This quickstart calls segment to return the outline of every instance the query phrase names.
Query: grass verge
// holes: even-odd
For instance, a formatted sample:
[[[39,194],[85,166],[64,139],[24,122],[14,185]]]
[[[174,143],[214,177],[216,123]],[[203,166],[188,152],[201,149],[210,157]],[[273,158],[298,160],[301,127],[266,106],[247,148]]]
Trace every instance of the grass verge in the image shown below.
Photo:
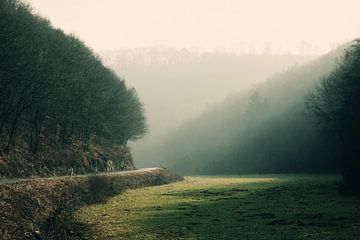
[[[90,227],[90,233],[87,237],[91,239],[300,239],[331,239],[335,240],[359,239],[360,233],[360,198],[345,196],[337,194],[337,185],[340,180],[339,176],[311,175],[263,175],[261,176],[244,176],[186,177],[184,181],[161,186],[127,190],[122,194],[114,197],[105,203],[91,205],[82,208],[75,214],[78,221]]]
[[[74,212],[82,206],[89,204],[100,203],[104,203],[109,198],[118,194],[129,188],[136,188],[164,184],[179,180],[181,179],[168,171],[163,169],[158,168],[147,171],[139,172],[130,172],[123,174],[117,173],[113,173],[105,175],[88,176],[65,177],[49,179],[37,179],[0,185],[0,239],[5,240],[30,239],[53,239],[51,240],[60,239],[82,239],[86,238],[86,232],[88,229],[88,225],[77,222],[74,216]]]

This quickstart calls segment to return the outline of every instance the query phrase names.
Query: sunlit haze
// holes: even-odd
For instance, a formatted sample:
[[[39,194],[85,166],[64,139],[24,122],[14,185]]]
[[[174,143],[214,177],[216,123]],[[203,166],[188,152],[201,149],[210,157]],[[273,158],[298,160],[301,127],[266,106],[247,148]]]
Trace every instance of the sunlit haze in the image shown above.
[[[25,239],[157,239],[256,240],[261,239],[284,240],[360,239],[360,0],[0,0],[0,235],[2,240]]]
[[[274,54],[291,52],[297,54],[320,54],[328,51],[340,43],[354,38],[360,34],[360,16],[357,12],[360,8],[360,2],[356,0],[213,0],[108,0],[101,1],[97,0],[28,0],[35,11],[50,19],[54,26],[61,28],[68,33],[73,33],[96,51],[113,49],[145,47],[154,46],[193,47],[200,49],[243,52],[252,51],[261,52],[270,47]]]

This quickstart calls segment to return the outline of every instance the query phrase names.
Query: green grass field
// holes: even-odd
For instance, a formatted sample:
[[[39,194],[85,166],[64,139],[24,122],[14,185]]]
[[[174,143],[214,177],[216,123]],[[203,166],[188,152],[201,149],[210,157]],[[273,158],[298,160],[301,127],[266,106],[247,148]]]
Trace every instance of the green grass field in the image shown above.
[[[128,190],[104,203],[85,207],[76,212],[77,220],[91,227],[90,239],[285,239],[326,239],[341,240],[360,239],[360,198],[345,196],[337,194],[337,184],[341,178],[334,176],[308,175],[260,175],[258,176],[225,176],[185,177],[185,181],[167,185],[132,190]]]

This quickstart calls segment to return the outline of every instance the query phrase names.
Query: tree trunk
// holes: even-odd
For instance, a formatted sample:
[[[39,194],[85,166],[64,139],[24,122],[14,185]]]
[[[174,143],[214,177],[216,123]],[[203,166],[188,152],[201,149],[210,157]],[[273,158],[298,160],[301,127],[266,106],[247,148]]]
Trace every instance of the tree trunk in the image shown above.
[[[15,137],[16,133],[15,135],[17,124],[19,119],[22,114],[22,110],[23,109],[19,110],[16,114],[13,122],[12,125],[8,140],[7,144],[5,148],[5,153],[9,153],[10,148],[11,144],[13,144],[15,139],[16,139]]]

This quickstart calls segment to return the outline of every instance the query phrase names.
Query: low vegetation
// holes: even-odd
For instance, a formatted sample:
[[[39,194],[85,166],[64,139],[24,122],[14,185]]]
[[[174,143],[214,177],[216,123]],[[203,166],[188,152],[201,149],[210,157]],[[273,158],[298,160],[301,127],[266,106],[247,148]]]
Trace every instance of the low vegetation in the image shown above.
[[[260,175],[258,176],[236,176],[186,177],[184,181],[167,185],[131,190],[127,190],[122,194],[112,198],[107,202],[84,207],[77,212],[77,218],[84,224],[90,227],[89,239],[95,239],[291,239],[298,240],[327,239],[338,240],[357,239],[360,234],[360,203],[357,198],[339,195],[337,191],[337,185],[340,181],[340,176],[324,175]]]
[[[68,177],[61,177],[46,179],[36,179],[4,184],[4,182],[0,182],[0,235],[2,240],[33,239],[84,239],[84,235],[87,230],[87,226],[77,221],[73,216],[74,212],[80,207],[88,204],[92,204],[106,201],[109,197],[114,196],[129,188],[133,188],[165,184],[180,180],[181,178],[164,169],[157,168],[151,170],[140,172],[114,173],[105,175]]]

